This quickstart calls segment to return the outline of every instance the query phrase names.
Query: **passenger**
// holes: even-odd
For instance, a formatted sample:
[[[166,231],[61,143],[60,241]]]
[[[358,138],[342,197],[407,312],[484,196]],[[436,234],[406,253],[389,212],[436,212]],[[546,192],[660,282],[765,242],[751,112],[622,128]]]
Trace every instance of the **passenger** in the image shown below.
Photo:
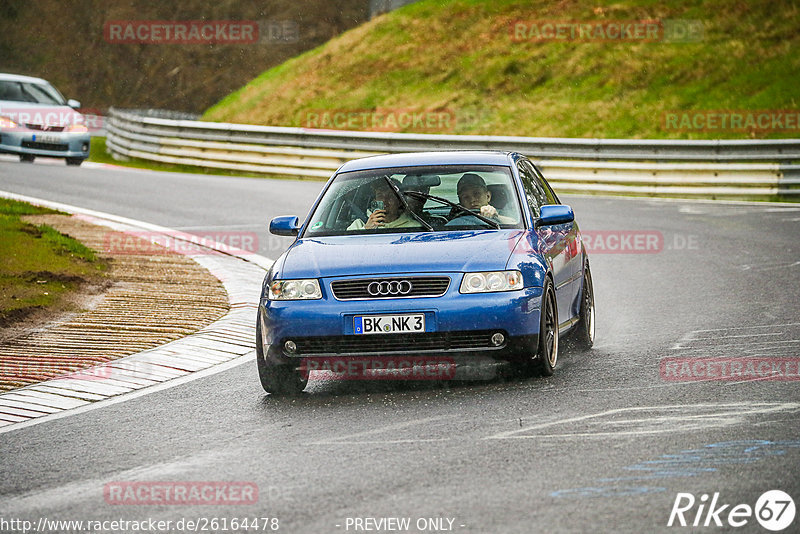
[[[466,173],[460,179],[457,185],[457,194],[461,205],[483,216],[497,221],[502,224],[516,224],[516,220],[506,216],[500,215],[495,207],[490,204],[491,198],[491,193],[482,177],[473,173]],[[455,213],[456,218],[451,223],[457,219],[470,216]],[[459,220],[460,223],[465,221]]]
[[[373,183],[373,192],[375,201],[383,203],[383,208],[372,211],[369,215],[366,223],[360,219],[354,220],[347,229],[352,230],[383,228],[416,227],[421,227],[420,223],[411,216],[405,212],[396,192],[392,190],[386,180],[382,178]],[[399,188],[400,184],[398,180],[392,179],[392,183]]]

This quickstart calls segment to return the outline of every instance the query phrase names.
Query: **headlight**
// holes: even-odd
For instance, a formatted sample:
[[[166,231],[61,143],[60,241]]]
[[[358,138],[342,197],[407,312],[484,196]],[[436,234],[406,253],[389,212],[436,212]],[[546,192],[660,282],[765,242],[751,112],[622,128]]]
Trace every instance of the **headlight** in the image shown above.
[[[509,271],[477,272],[465,274],[461,284],[460,293],[498,292],[519,290],[523,288],[522,276],[520,271],[514,270]]]
[[[9,118],[0,116],[0,128],[15,128],[19,125],[18,124]]]
[[[67,133],[68,132],[75,133],[84,133],[88,132],[88,127],[82,124],[72,124],[66,128]]]
[[[276,280],[271,283],[268,296],[269,300],[295,300],[318,299],[322,298],[320,287],[317,279],[308,279],[304,280]]]

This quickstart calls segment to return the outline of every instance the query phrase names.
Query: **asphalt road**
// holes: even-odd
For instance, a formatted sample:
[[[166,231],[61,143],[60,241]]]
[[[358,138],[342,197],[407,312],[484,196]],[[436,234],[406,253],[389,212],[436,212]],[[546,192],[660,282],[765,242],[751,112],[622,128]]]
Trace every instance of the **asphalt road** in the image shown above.
[[[443,383],[315,381],[300,398],[280,399],[262,393],[253,363],[114,405],[0,435],[0,532],[15,532],[8,520],[173,520],[170,532],[183,532],[177,521],[220,518],[212,532],[224,532],[234,518],[277,518],[279,523],[259,522],[282,532],[628,532],[689,531],[700,506],[704,507],[697,523],[713,525],[702,531],[768,532],[751,515],[740,529],[729,525],[729,511],[740,503],[753,507],[764,492],[778,489],[800,500],[800,398],[796,363],[800,356],[800,207],[575,197],[563,197],[597,247],[628,231],[660,234],[660,247],[626,254],[595,250],[591,257],[598,310],[596,346],[589,352],[564,351],[554,377]],[[304,216],[323,184],[85,168],[0,161],[0,189],[99,210],[198,233],[225,231],[258,232],[260,253],[275,258],[287,242],[267,235],[267,220],[282,213]],[[108,490],[130,482],[242,482],[259,489],[255,504],[116,504]],[[690,381],[685,370],[708,356],[730,365],[745,363],[745,373],[728,380]],[[678,503],[690,527],[666,526],[679,493],[692,494],[698,501],[688,510],[688,495]],[[747,381],[746,363],[767,364],[774,376]],[[729,504],[719,515],[722,528],[706,515],[716,492],[716,508]],[[771,498],[761,517],[783,508]],[[374,523],[389,518],[408,518],[411,523]],[[800,532],[798,518],[784,532]]]

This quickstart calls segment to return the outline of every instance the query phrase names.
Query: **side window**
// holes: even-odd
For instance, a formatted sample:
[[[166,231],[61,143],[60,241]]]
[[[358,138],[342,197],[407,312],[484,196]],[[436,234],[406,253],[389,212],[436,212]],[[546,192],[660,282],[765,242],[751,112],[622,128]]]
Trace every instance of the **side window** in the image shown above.
[[[534,216],[538,218],[541,206],[547,204],[547,198],[544,190],[541,189],[535,172],[531,164],[526,160],[521,160],[518,164],[518,168],[525,192],[528,204]]]
[[[560,204],[560,202],[550,187],[539,170],[535,166],[531,165],[532,168],[537,178],[536,180],[538,185],[538,187],[542,189],[546,197],[546,204]]]

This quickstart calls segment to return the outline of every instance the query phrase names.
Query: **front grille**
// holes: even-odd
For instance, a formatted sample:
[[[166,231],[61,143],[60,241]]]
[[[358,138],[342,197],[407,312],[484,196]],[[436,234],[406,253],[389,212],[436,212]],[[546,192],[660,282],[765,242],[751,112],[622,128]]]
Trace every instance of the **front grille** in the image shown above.
[[[438,276],[434,277],[412,277],[378,278],[337,281],[331,282],[331,288],[335,298],[341,300],[418,297],[437,297],[443,295],[448,289],[450,282],[450,278],[445,276]],[[368,290],[369,285],[374,282],[382,283],[386,282],[391,283],[410,282],[412,287],[407,294],[371,295]]]
[[[442,332],[407,334],[385,334],[292,338],[298,348],[294,356],[334,355],[353,354],[376,354],[420,352],[427,351],[463,351],[493,349],[501,348],[491,344],[490,338],[496,331],[470,331]]]
[[[62,132],[65,127],[63,126],[51,126],[39,124],[24,124],[29,129],[42,131],[53,132]]]
[[[54,143],[49,143],[33,141],[22,141],[21,146],[25,148],[29,148],[45,150],[58,151],[68,151],[68,144]]]

